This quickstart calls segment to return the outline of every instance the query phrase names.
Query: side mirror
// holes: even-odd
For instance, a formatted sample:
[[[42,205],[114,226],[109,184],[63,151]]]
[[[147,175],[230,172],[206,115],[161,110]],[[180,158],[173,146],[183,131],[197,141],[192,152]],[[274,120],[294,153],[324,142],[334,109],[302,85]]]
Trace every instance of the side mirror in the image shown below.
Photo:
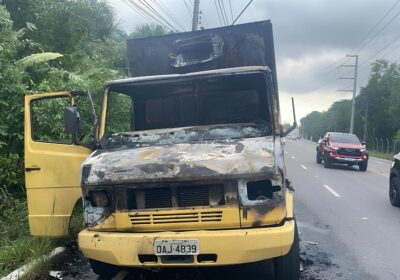
[[[292,103],[293,115],[294,121],[292,126],[290,127],[285,131],[281,133],[281,137],[285,137],[297,127],[296,117],[295,110],[294,102],[294,98],[292,96],[291,100],[292,98]]]
[[[80,129],[80,114],[77,108],[78,107],[65,107],[64,112],[64,123],[65,131],[74,135],[78,135],[77,134]]]
[[[329,141],[326,139],[321,140],[325,143],[327,143]]]
[[[361,144],[365,146],[367,144],[366,141],[361,141]]]

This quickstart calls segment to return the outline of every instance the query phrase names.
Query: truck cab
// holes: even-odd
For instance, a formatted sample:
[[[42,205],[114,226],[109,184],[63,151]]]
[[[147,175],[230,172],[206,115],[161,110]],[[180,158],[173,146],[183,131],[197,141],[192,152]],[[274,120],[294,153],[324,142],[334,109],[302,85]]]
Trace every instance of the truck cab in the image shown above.
[[[129,55],[131,63],[147,65],[153,54],[169,53],[168,58],[160,59],[156,71],[152,63],[148,69],[133,67],[134,71],[142,71],[134,77],[109,82],[105,85],[100,122],[96,118],[90,94],[77,91],[28,96],[26,100],[25,133],[27,188],[31,234],[57,236],[65,234],[75,201],[82,201],[85,229],[78,236],[79,249],[90,259],[94,271],[101,276],[112,276],[121,266],[139,269],[161,269],[165,267],[199,267],[232,265],[273,260],[277,279],[299,279],[299,243],[295,218],[293,212],[293,191],[286,177],[282,139],[285,133],[281,128],[274,56],[264,48],[272,45],[272,31],[270,21],[239,26],[155,38],[127,43],[136,45],[135,51],[143,51],[145,56]],[[243,59],[230,60],[226,58],[239,43],[238,37],[263,42],[264,61],[274,62],[269,65],[244,65]],[[52,139],[41,137],[43,129],[37,116],[43,112],[41,101],[58,117],[57,110],[64,110],[64,131]],[[93,129],[82,129],[81,120],[84,115],[93,122]],[[171,42],[169,51],[157,51],[162,39]],[[200,57],[193,53],[193,48],[202,50]],[[90,144],[84,144],[82,139],[89,136]],[[87,100],[86,109],[82,106],[80,100]],[[163,61],[169,61],[170,67],[163,67]],[[62,119],[55,117],[55,125]],[[137,44],[148,47],[140,49]]]

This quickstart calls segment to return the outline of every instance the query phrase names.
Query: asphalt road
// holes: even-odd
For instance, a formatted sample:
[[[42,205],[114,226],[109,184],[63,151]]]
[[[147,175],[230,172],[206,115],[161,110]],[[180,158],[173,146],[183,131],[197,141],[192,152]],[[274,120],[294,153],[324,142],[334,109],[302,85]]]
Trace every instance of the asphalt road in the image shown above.
[[[302,243],[302,256],[305,263],[303,275],[312,274],[317,275],[321,279],[400,279],[400,208],[391,207],[388,196],[389,172],[391,162],[371,157],[367,172],[360,172],[356,166],[352,167],[340,165],[327,169],[315,162],[315,144],[309,141],[291,140],[286,143],[286,159],[288,176],[292,181],[295,188],[295,209],[301,233]]]
[[[306,280],[325,279],[356,279],[382,279],[386,280],[400,279],[400,208],[396,208],[390,205],[388,194],[388,173],[392,162],[375,158],[370,158],[368,170],[364,172],[358,171],[358,167],[338,166],[328,169],[315,162],[315,144],[309,141],[297,140],[288,140],[286,144],[286,160],[288,177],[293,183],[295,190],[295,210],[300,230],[302,266],[301,279]],[[258,272],[259,267],[255,267],[250,265],[218,270],[203,271],[200,275],[197,271],[168,271],[163,274],[154,274],[145,279],[273,279],[273,272],[272,265],[266,267],[265,273]],[[63,271],[63,279],[98,279],[91,271],[87,261],[73,249],[74,254],[53,269]],[[119,279],[140,279],[129,273],[121,272]]]

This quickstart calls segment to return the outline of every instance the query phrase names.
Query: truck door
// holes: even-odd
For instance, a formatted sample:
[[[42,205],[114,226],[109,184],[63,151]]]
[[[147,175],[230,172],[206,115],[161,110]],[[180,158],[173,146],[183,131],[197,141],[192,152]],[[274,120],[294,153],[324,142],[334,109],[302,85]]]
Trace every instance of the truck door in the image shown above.
[[[77,100],[88,99],[88,94],[72,92],[60,92],[25,96],[25,178],[28,206],[30,231],[33,236],[64,236],[68,234],[70,218],[75,205],[81,199],[80,178],[80,165],[92,150],[86,146],[82,145],[76,135],[65,132],[64,125],[64,107],[76,106]]]

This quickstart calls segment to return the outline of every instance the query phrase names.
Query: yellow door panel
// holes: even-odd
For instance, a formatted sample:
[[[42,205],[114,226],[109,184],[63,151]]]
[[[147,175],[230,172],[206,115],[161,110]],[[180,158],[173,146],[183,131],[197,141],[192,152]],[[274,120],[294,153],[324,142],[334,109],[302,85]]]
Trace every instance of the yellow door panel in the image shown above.
[[[66,92],[26,96],[25,101],[25,175],[28,204],[30,229],[33,236],[60,236],[67,235],[70,217],[77,201],[81,198],[80,179],[80,165],[91,152],[89,148],[72,144],[72,136],[71,143],[66,143],[69,137],[61,131],[64,111],[62,107],[65,102],[69,107],[74,96]],[[40,119],[44,124],[46,119],[51,123],[50,128],[40,124]]]

